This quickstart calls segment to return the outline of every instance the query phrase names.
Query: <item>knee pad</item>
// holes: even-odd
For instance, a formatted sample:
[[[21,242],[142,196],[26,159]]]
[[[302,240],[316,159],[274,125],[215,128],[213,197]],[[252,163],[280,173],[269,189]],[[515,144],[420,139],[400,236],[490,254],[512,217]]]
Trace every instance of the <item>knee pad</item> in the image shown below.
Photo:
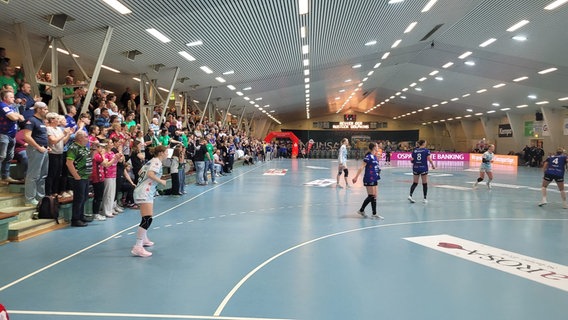
[[[344,174],[347,179],[348,176],[348,169],[343,169]]]
[[[478,177],[477,182],[479,182],[483,181],[483,178],[479,178]]]
[[[146,230],[148,230],[152,222],[153,218],[150,216],[143,216],[141,220],[140,227]]]

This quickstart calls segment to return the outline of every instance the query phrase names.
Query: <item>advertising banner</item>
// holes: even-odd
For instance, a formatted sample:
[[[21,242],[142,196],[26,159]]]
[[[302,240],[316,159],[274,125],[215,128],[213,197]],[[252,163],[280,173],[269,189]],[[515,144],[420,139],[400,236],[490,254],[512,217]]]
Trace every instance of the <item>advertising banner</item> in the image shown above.
[[[493,164],[498,165],[515,166],[515,168],[518,164],[518,157],[516,156],[494,154],[493,159]],[[471,162],[481,162],[482,160],[482,154],[472,153],[468,155],[471,157],[469,158]]]
[[[432,152],[430,157],[434,161],[470,161],[470,153],[456,153],[436,152]],[[391,160],[396,161],[401,160],[405,160],[409,161],[412,159],[411,152],[393,152],[391,155]]]
[[[510,124],[500,124],[499,127],[498,136],[501,137],[513,137],[513,132]]]

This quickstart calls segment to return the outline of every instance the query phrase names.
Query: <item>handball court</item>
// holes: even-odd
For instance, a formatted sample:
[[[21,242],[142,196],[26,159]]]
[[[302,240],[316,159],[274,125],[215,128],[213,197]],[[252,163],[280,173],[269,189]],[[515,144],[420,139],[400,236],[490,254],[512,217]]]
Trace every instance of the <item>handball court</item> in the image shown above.
[[[350,189],[335,187],[337,160],[284,159],[235,168],[231,175],[218,178],[218,184],[203,186],[189,185],[185,197],[160,196],[155,199],[155,217],[148,234],[155,244],[151,258],[131,257],[130,250],[135,241],[135,230],[140,220],[138,211],[127,210],[116,218],[90,224],[85,228],[64,228],[18,243],[0,245],[0,303],[5,305],[12,320],[68,319],[79,320],[142,319],[552,319],[566,319],[568,314],[568,210],[562,208],[560,196],[554,183],[549,186],[548,205],[538,208],[542,172],[539,168],[493,166],[495,177],[491,191],[482,182],[475,191],[472,186],[478,175],[478,165],[456,162],[436,163],[437,169],[430,171],[428,204],[422,204],[422,185],[416,188],[413,205],[407,199],[412,177],[409,161],[383,166],[379,186],[378,209],[384,220],[365,219],[355,214],[366,195],[361,179]],[[361,161],[348,160],[350,176],[354,176]]]

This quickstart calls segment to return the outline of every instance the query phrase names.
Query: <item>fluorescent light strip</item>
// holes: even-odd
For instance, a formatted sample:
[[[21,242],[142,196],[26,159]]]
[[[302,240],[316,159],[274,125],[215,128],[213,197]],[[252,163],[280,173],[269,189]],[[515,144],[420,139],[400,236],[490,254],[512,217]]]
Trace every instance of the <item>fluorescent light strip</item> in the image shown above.
[[[232,85],[227,85],[227,87],[231,90],[237,90],[235,89],[237,88]]]
[[[559,98],[558,101],[564,101],[568,100],[568,97],[562,97],[564,98]]]
[[[196,59],[187,52],[185,51],[182,51],[178,52],[180,55],[189,61],[195,61]]]
[[[505,31],[512,32],[513,32],[517,30],[525,25],[529,23],[529,21],[527,20],[521,20],[521,21],[512,26]]]
[[[391,48],[395,48],[401,43],[402,39],[399,39],[395,41],[391,47]]]
[[[208,74],[212,74],[214,72],[211,69],[206,66],[201,66],[200,69],[206,73]]]
[[[190,47],[194,46],[198,46],[203,44],[204,43],[200,40],[199,40],[192,42],[185,44]]]
[[[568,0],[556,0],[551,3],[544,8],[546,10],[553,10],[562,5],[568,2]]]
[[[527,37],[520,35],[518,35],[511,38],[517,41],[526,41],[527,39]]]
[[[165,92],[169,92],[169,90],[162,87],[158,87],[158,89]]]
[[[299,9],[299,14],[301,15],[306,14],[310,11],[309,10],[308,0],[300,0],[298,1]]]
[[[413,29],[417,24],[417,22],[414,22],[410,23],[408,27],[405,29],[404,33],[408,33],[412,31]]]
[[[151,29],[146,29],[146,31],[155,37],[159,40],[164,43],[170,42],[171,40],[167,37],[154,28],[149,28]]]
[[[230,70],[225,72],[221,73],[224,75],[229,75],[234,74],[234,70]]]
[[[537,102],[534,104],[541,105],[547,104],[550,102],[548,101],[539,101],[541,102]]]
[[[375,40],[371,40],[373,41],[370,41],[366,43],[365,42],[365,46],[371,46],[376,44],[378,42]]]
[[[120,73],[120,71],[116,69],[103,65],[101,65],[101,68],[103,68],[116,73]]]
[[[542,70],[537,73],[541,74],[546,74],[557,70],[557,68],[550,68],[548,69]]]
[[[498,84],[492,87],[495,88],[499,88],[507,85],[505,83],[502,83]]]
[[[491,38],[487,40],[479,45],[479,47],[485,47],[491,44],[497,40],[496,38]]]
[[[385,52],[382,57],[381,59],[384,60],[390,55],[390,52]]]
[[[220,82],[223,83],[227,81],[221,77],[216,77],[215,79]]]
[[[381,64],[380,62],[376,64],[375,64],[373,68],[374,69],[378,68]]]
[[[525,108],[529,106],[525,104],[526,105],[519,105],[515,107],[517,108],[521,109],[519,108]]]
[[[483,93],[487,91],[487,89],[481,89],[475,92],[479,93]]]
[[[515,82],[519,82],[527,79],[529,78],[526,76],[522,76],[524,77],[520,77],[512,80]]]
[[[103,1],[114,9],[121,14],[128,14],[132,12],[131,10],[117,0],[103,0]]]
[[[310,70],[309,69],[305,69],[304,71],[304,75],[306,76],[310,74]]]
[[[443,68],[447,68],[451,67],[454,63],[453,62],[449,62],[442,66]]]
[[[464,59],[472,54],[472,52],[470,51],[468,51],[464,53],[457,58],[461,59]]]
[[[437,70],[435,70],[430,73],[428,74],[432,76],[433,76],[439,73],[439,71]]]
[[[306,36],[306,27],[304,26],[300,28],[300,32],[301,38],[305,38]]]
[[[438,0],[430,0],[426,5],[421,11],[422,12],[426,12],[430,10],[437,1]]]
[[[309,45],[303,45],[302,48],[302,54],[308,54],[309,52]]]
[[[303,66],[308,66],[309,64],[309,59],[304,59],[303,62]]]

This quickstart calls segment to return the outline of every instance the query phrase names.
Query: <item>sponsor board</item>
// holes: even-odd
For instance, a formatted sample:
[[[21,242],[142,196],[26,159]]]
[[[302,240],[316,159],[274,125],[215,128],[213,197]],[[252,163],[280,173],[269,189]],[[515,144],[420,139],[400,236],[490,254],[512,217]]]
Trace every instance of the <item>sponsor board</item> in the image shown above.
[[[471,159],[469,158],[470,154],[468,153],[457,153],[435,152],[431,152],[430,156],[433,161],[468,161]],[[410,161],[412,158],[412,152],[393,152],[391,155],[391,160],[395,161],[398,160],[406,160]]]
[[[493,164],[498,165],[514,166],[515,168],[518,164],[518,157],[516,156],[502,155],[494,154],[493,159]],[[471,153],[469,158],[471,163],[472,162],[481,162],[482,160],[482,154],[472,153]]]
[[[311,181],[304,184],[304,185],[318,187],[327,187],[336,183],[336,180],[334,179],[319,179],[317,180]]]
[[[431,235],[433,236],[411,237],[404,239],[431,249],[432,249],[504,272],[568,292],[568,267],[556,263],[527,256],[463,239],[449,235]]]
[[[282,176],[286,174],[287,170],[288,169],[269,169],[262,175],[271,175]]]

